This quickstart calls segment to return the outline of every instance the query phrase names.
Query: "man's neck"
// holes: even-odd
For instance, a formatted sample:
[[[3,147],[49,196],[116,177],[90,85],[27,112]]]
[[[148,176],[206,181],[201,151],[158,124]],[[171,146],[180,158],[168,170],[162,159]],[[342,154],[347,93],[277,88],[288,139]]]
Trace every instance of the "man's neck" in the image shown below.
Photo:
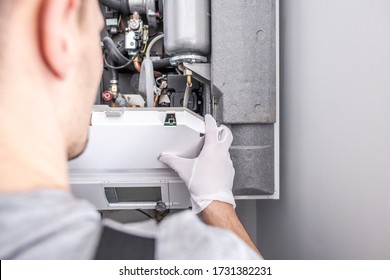
[[[50,108],[50,104],[47,95],[34,96],[35,92],[40,92],[34,89],[34,93],[17,94],[14,92],[5,98],[0,99],[0,192],[21,192],[47,188],[61,189],[66,191],[70,190],[67,171],[67,155],[62,132],[60,130],[60,125],[56,119],[55,108]],[[0,88],[1,92],[4,96],[4,88]]]

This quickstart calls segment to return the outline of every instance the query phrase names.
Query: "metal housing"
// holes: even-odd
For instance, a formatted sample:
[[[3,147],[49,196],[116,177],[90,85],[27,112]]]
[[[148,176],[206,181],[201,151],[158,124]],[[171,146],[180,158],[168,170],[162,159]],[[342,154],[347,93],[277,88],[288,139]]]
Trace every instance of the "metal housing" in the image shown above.
[[[167,53],[171,55],[182,55],[187,54],[208,55],[210,52],[210,0],[164,0],[164,42]]]

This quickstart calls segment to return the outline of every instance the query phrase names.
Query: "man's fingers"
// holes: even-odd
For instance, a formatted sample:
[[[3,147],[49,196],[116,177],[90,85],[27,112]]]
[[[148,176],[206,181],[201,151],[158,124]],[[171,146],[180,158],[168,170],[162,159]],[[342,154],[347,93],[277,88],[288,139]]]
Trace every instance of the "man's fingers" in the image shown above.
[[[215,120],[211,115],[207,114],[205,117],[206,131],[205,139],[206,143],[208,143],[223,142],[225,147],[229,148],[231,145],[233,140],[233,136],[231,130],[227,127],[223,125],[222,125],[218,128],[217,124]]]
[[[218,128],[215,120],[211,115],[207,114],[205,117],[205,126],[206,130],[205,139],[205,145],[212,145],[212,143],[215,143],[218,139]]]
[[[209,114],[208,113],[205,117],[206,132],[206,136],[209,133],[216,132],[217,130],[217,124],[214,118]]]
[[[220,142],[224,142],[224,145],[228,148],[230,147],[233,141],[233,137],[232,133],[230,129],[224,125],[221,125],[219,129],[220,129],[220,136],[221,136],[219,140]]]
[[[195,159],[191,159],[183,158],[173,154],[164,154],[164,153],[160,155],[159,160],[170,167],[171,168],[178,173],[179,177],[188,185],[190,179],[192,174],[195,161]]]
[[[182,158],[178,157],[177,155],[171,154],[164,154],[164,153],[160,155],[159,160],[168,166],[176,171],[176,167],[180,166]]]

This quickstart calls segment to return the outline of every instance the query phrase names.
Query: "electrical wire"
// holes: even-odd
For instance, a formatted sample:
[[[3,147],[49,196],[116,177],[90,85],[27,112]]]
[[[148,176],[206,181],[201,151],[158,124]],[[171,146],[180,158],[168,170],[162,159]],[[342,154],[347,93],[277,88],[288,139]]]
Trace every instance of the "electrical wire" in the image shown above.
[[[106,56],[104,56],[104,59],[105,65],[111,69],[117,70],[122,69],[130,65],[133,61],[134,60],[130,60],[125,64],[121,66],[114,66],[108,63]]]
[[[131,64],[137,56],[138,55],[138,51],[128,62],[123,65],[119,66],[114,66],[109,63],[108,63],[107,58],[104,54],[103,56],[104,58],[104,62],[106,66],[112,69],[117,70],[125,68]]]
[[[166,79],[166,76],[164,75],[162,76],[157,78],[156,80],[156,84],[159,86],[161,86],[160,80],[165,79]]]
[[[145,53],[146,49],[148,44],[146,43],[145,43],[143,48],[141,52],[140,51],[141,54]]]

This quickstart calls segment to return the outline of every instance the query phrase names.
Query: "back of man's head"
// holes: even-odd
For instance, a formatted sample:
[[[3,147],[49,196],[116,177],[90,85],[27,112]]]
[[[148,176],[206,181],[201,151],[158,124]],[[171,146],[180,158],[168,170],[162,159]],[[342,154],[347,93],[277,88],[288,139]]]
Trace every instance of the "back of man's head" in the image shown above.
[[[67,188],[67,159],[75,157],[83,151],[87,142],[90,114],[101,76],[102,66],[100,43],[100,33],[103,23],[97,0],[0,0],[0,159],[0,192],[6,190],[23,190],[41,187],[56,187]]]

